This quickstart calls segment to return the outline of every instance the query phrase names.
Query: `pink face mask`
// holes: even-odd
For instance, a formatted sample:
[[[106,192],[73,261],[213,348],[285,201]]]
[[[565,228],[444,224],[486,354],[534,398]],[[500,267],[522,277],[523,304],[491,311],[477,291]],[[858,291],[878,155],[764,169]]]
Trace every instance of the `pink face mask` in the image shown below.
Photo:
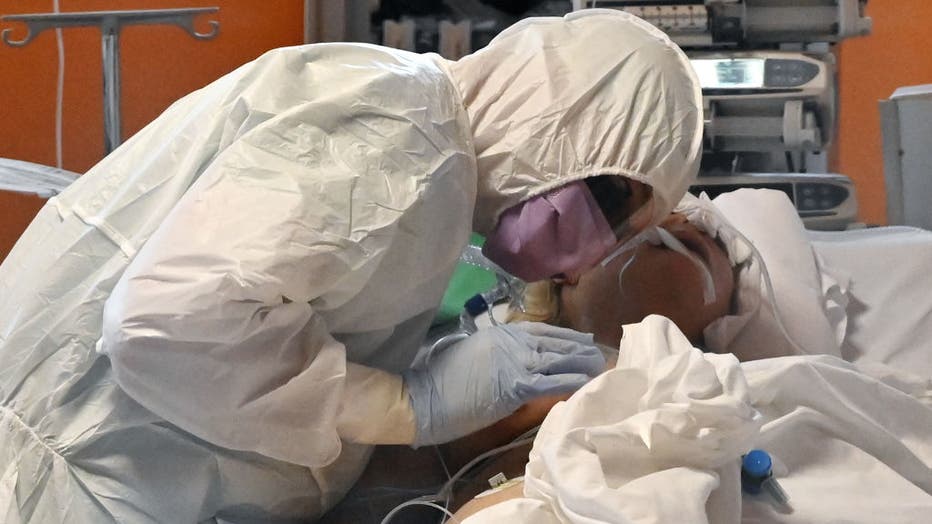
[[[577,274],[596,265],[617,242],[615,235],[584,181],[577,181],[508,209],[502,214],[496,227],[488,237],[482,251],[484,255],[514,276],[528,282],[546,279],[561,274]]]

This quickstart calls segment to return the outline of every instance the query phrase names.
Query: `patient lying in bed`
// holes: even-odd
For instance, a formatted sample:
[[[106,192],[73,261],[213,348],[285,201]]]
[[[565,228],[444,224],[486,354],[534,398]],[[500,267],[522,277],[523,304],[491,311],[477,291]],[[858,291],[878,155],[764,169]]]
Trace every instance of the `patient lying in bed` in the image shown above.
[[[598,266],[574,281],[536,283],[529,285],[524,298],[525,311],[511,310],[508,321],[538,321],[552,323],[593,334],[596,341],[610,348],[618,348],[623,325],[637,323],[650,314],[662,315],[673,320],[695,345],[704,343],[703,331],[708,325],[732,311],[732,297],[737,276],[724,245],[689,221],[684,214],[674,213],[662,224],[708,271],[714,286],[714,299],[705,301],[703,271],[683,255],[664,246],[645,242],[613,259],[605,266]],[[480,453],[501,445],[540,423],[554,404],[568,396],[543,398],[524,406],[515,413],[491,427],[441,448],[447,468],[455,470]],[[444,480],[434,449],[412,451],[399,447],[377,449],[369,468],[357,485],[357,493],[369,487],[399,486],[399,471],[419,469],[421,473],[413,484],[420,487],[440,483]],[[464,502],[480,491],[481,483],[458,491],[457,499]],[[514,468],[521,469],[526,461],[528,448],[522,448],[508,456],[516,460]],[[338,522],[337,514],[347,508],[337,508],[326,522]],[[342,520],[365,517],[342,515]],[[410,522],[412,517],[407,516],[403,521]]]
[[[674,459],[668,455],[656,472],[637,477],[637,445],[631,454],[606,452],[592,439],[613,427],[623,448],[643,436],[651,454],[663,456],[672,452],[657,437],[663,435],[664,417],[646,412],[709,397],[708,388],[673,394],[663,404],[649,398],[656,383],[637,393],[643,414],[616,423],[611,416],[592,418],[599,396],[623,394],[624,388],[601,385],[563,405],[543,443],[538,437],[527,470],[535,479],[530,489],[521,482],[468,502],[457,515],[461,520],[481,509],[505,502],[476,522],[549,522],[548,515],[561,515],[560,521],[621,522],[634,515],[654,515],[653,521],[665,521],[662,506],[679,521],[737,522],[740,517],[755,522],[821,522],[831,520],[857,522],[911,522],[923,520],[932,506],[932,412],[928,409],[932,392],[930,381],[877,369],[858,368],[833,357],[812,356],[761,360],[739,367],[748,388],[744,397],[726,389],[731,381],[722,381],[716,394],[730,399],[725,403],[717,399],[713,405],[731,405],[738,398],[759,412],[757,422],[745,418],[743,425],[753,429],[762,424],[759,434],[731,443],[740,454],[752,446],[768,449],[779,463],[776,471],[796,506],[778,507],[760,498],[742,498],[731,466],[719,470],[718,488],[704,498],[698,481],[683,482],[693,487],[679,492],[668,480],[657,483],[645,480],[675,465],[693,467],[674,476],[681,481],[699,468],[693,448]],[[735,267],[736,287],[730,310],[700,329],[705,347],[718,352],[731,351],[742,360],[806,353],[837,356],[844,332],[844,319],[832,318],[831,277],[826,283],[826,269],[812,252],[799,224],[789,221],[767,224],[780,245],[757,242],[766,260],[776,262],[766,276],[754,264]],[[670,351],[677,343],[657,320],[634,326],[642,333],[640,345],[630,336],[621,351]],[[474,475],[483,480],[501,471],[509,478],[524,474],[529,448],[518,449]],[[545,416],[551,406],[528,406],[500,424],[499,433],[515,432]],[[764,216],[781,211],[795,219],[795,210],[782,198],[765,194],[748,195]],[[606,507],[598,507],[608,494],[617,498],[615,519],[604,519]],[[658,384],[690,383],[677,375],[686,361],[681,360],[670,377],[660,377]],[[696,330],[680,319],[676,323],[694,346],[698,342]],[[713,421],[702,429],[715,433],[735,424]],[[700,440],[701,431],[679,445],[682,451]],[[553,437],[569,428],[590,426],[586,437],[571,428],[563,437]],[[588,471],[592,477],[567,479],[572,472]],[[779,288],[768,296],[763,278]],[[699,418],[707,407],[686,413]],[[619,478],[638,486],[631,492]],[[706,472],[722,467],[709,461]],[[639,369],[650,376],[652,366]],[[566,311],[558,317],[568,324]],[[581,455],[566,454],[575,447]],[[588,459],[599,467],[584,466]],[[727,253],[734,263],[735,252]]]
[[[598,343],[617,348],[622,337],[624,325],[635,324],[650,315],[660,315],[672,320],[694,346],[705,346],[704,332],[714,322],[733,312],[733,294],[739,274],[724,244],[705,231],[709,228],[700,223],[690,222],[683,213],[674,213],[659,226],[668,231],[702,262],[711,276],[715,292],[712,301],[705,301],[702,270],[682,254],[661,245],[645,243],[584,274],[576,281],[535,283],[528,286],[523,301],[524,311],[510,310],[509,321],[538,321],[554,323],[580,331],[592,333]],[[570,396],[536,399],[497,424],[460,442],[450,452],[454,458],[466,457],[502,444],[540,424],[554,404]],[[521,474],[527,461],[529,445],[511,451],[473,476],[481,481],[458,492],[457,504],[480,488],[484,480],[500,472],[511,478]],[[516,485],[469,502],[458,516],[466,516],[482,508],[508,498],[521,490],[521,484]],[[608,368],[615,367],[614,359],[609,359]]]
[[[713,238],[692,225],[683,223],[686,215],[696,222],[715,222],[723,217],[709,217],[708,205],[692,203],[664,224],[685,246],[706,262],[715,282],[716,299],[708,304],[703,301],[701,280],[694,265],[662,246],[644,245],[573,282],[535,284],[529,288],[526,312],[514,315],[514,320],[548,321],[594,333],[599,342],[617,348],[623,325],[636,322],[649,313],[661,314],[673,320],[693,345],[718,353],[734,352],[741,360],[804,353],[837,354],[841,336],[826,311],[829,307],[811,250],[799,224],[780,232],[780,224],[769,226],[779,241],[778,250],[763,253],[768,262],[774,260],[787,266],[770,271],[777,296],[767,294],[762,262],[726,234]],[[543,399],[527,406],[492,427],[440,449],[451,471],[486,450],[508,441],[540,422],[559,399]],[[378,450],[368,474],[371,486],[399,486],[398,471],[409,470],[413,460],[427,468],[437,466],[433,473],[419,476],[422,481],[417,487],[436,486],[446,479],[434,450],[398,451],[402,454],[387,462]],[[478,482],[459,491],[454,508],[482,490],[485,479],[500,471],[510,478],[521,474],[528,459],[528,448],[518,449],[498,460],[486,470],[474,475]],[[780,211],[795,215],[795,209],[784,199],[767,197],[753,203],[765,214]],[[471,502],[463,511],[469,512],[502,498],[522,496],[521,485]],[[399,521],[412,522],[409,514],[401,516]],[[781,317],[788,326],[779,325]]]

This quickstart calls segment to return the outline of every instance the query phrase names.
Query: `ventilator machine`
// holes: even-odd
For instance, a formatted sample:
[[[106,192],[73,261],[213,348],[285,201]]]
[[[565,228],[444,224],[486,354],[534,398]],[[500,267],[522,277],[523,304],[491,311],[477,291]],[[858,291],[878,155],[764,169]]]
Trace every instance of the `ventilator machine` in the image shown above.
[[[546,2],[525,16],[565,14],[566,9],[604,8],[621,10],[643,18],[667,33],[690,57],[703,89],[705,120],[704,152],[699,181],[690,190],[695,194],[708,193],[710,197],[744,187],[776,189],[786,193],[796,206],[808,229],[839,230],[854,226],[859,207],[854,185],[846,175],[828,172],[827,153],[836,130],[837,110],[836,62],[830,47],[844,39],[870,34],[873,21],[864,15],[867,0],[808,0],[804,2],[773,0],[575,0],[571,2]],[[472,11],[448,1],[452,19],[411,15],[384,21],[373,29],[380,44],[421,52],[434,50],[451,60],[482,47],[505,23],[485,11]]]
[[[712,196],[744,187],[776,189],[787,194],[809,229],[845,229],[856,221],[858,208],[854,185],[846,175],[827,172],[827,152],[836,129],[837,109],[836,67],[830,46],[844,39],[870,34],[873,20],[863,15],[867,0],[817,0],[797,3],[776,0],[610,1],[574,0],[574,9],[595,7],[617,9],[642,17],[656,25],[687,51],[702,86],[705,116],[704,151],[700,177],[690,192]]]

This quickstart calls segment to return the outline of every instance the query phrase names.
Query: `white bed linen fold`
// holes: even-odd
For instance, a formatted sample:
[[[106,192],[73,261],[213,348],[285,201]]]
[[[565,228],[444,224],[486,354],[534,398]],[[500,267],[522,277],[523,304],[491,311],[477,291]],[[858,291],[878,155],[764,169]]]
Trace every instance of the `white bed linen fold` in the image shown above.
[[[746,522],[924,522],[932,512],[932,411],[927,404],[932,388],[927,380],[877,366],[864,370],[833,356],[795,356],[738,364],[733,356],[704,354],[692,348],[669,319],[649,316],[642,324],[626,326],[618,367],[599,377],[549,414],[535,443],[525,474],[524,496],[485,509],[465,520],[466,524],[489,522],[577,523]],[[765,497],[740,494],[738,472],[738,457],[752,448],[763,448],[773,455],[776,476],[790,496],[792,508],[778,508]]]

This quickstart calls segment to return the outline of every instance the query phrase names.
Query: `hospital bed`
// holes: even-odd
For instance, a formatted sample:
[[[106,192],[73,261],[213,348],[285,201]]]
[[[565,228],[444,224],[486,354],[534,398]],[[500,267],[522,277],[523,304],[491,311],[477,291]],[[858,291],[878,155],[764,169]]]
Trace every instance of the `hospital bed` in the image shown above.
[[[851,362],[876,361],[932,378],[932,253],[932,232],[908,226],[892,226],[837,232],[808,232],[814,251],[826,261],[827,271],[836,273],[839,278],[847,282],[846,333],[841,349],[843,358]]]
[[[777,253],[780,260],[801,268],[800,259],[809,256],[817,260],[815,275],[798,275],[800,282],[814,277],[827,324],[839,337],[839,347],[825,347],[825,355],[788,356],[741,363],[727,355],[708,355],[695,350],[661,317],[652,317],[626,331],[618,365],[550,412],[533,446],[521,496],[485,510],[466,520],[466,524],[489,522],[814,522],[924,522],[932,512],[932,298],[927,282],[932,263],[932,232],[910,227],[891,227],[835,232],[807,232],[798,227],[807,243],[797,251],[787,233],[768,238],[749,228],[747,234],[764,255]],[[774,458],[773,472],[790,497],[789,505],[741,492],[738,457],[752,447],[766,449]],[[768,230],[783,231],[780,222],[800,224],[794,215],[760,217],[761,202],[747,197],[743,205],[728,207],[731,222],[770,221]],[[792,324],[816,321],[789,309],[784,316],[794,336],[802,332]],[[776,272],[775,293],[800,299],[798,294]]]
[[[774,191],[745,190],[724,207],[731,222],[761,224],[744,230],[765,257],[780,256],[769,264],[787,263],[796,282],[815,282],[814,307],[825,312],[824,322],[837,337],[838,344],[823,349],[826,355],[779,357],[739,364],[732,356],[690,353],[691,345],[672,336],[670,329],[655,329],[629,342],[629,354],[639,354],[614,372],[622,378],[596,381],[548,416],[550,428],[534,442],[538,471],[562,472],[571,482],[544,475],[515,513],[495,508],[466,522],[620,522],[587,511],[601,507],[629,517],[633,507],[643,510],[644,522],[692,522],[702,514],[712,522],[827,522],[835,515],[840,522],[920,522],[916,516],[932,510],[932,295],[925,284],[932,266],[932,231],[902,226],[826,232],[805,230],[789,204],[779,215],[766,202],[784,198]],[[393,485],[356,491],[345,506],[363,512],[366,521],[378,522],[396,503],[430,492],[446,479],[433,453],[418,454],[399,449],[402,463],[425,472],[412,481],[399,478],[397,470],[382,479]],[[782,507],[761,496],[742,495],[734,459],[752,447],[764,448],[774,456],[774,471],[789,494],[792,507]],[[784,314],[794,336],[800,336],[799,323],[816,323],[798,301]],[[606,442],[618,444],[646,438],[650,451],[633,446],[613,454],[593,442],[614,431],[619,432]],[[437,522],[441,514],[428,508],[400,513],[398,522]],[[775,294],[797,300],[804,296],[774,270]],[[719,484],[705,500],[683,485],[702,485],[717,475]],[[474,487],[505,466],[492,462],[472,478]],[[660,464],[656,455],[663,455],[663,466],[626,478],[633,464]],[[798,274],[805,257],[815,260],[813,275]],[[612,504],[591,496],[593,489],[616,499]],[[601,465],[599,473],[584,466],[588,459]],[[572,456],[578,464],[574,469],[559,457]],[[676,519],[673,510],[659,507],[660,501],[683,513]],[[797,250],[791,234],[805,240]],[[711,452],[731,449],[731,457]],[[645,386],[640,389],[628,386],[641,380]],[[682,424],[669,421],[682,415]],[[690,383],[700,391],[686,391]]]
[[[792,336],[804,344],[817,338],[811,329],[807,332],[800,325],[820,325],[830,333],[822,347],[807,346],[807,352],[834,355],[854,363],[874,362],[932,378],[932,290],[928,284],[932,263],[932,231],[908,226],[873,227],[840,231],[816,231],[804,229],[799,219],[791,214],[790,205],[778,206],[783,197],[772,191],[743,189],[717,198],[713,202],[729,221],[751,241],[761,253],[773,280],[776,302]]]

